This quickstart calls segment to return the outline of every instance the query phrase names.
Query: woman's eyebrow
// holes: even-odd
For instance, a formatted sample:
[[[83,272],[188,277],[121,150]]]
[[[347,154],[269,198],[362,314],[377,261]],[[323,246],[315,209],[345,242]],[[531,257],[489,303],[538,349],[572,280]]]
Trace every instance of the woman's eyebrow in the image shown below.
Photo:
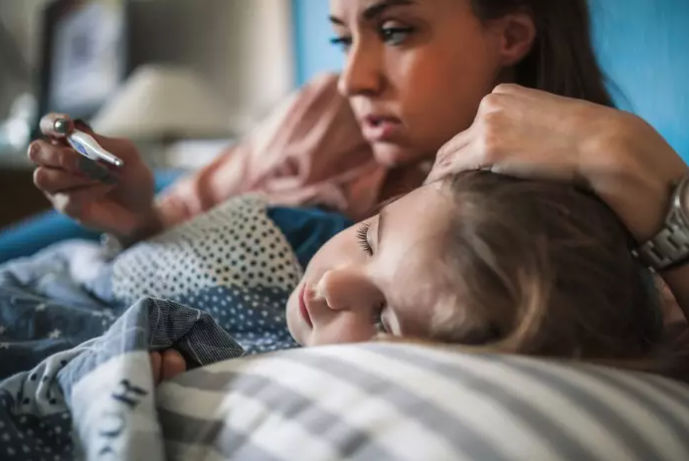
[[[363,20],[368,22],[372,21],[376,19],[380,16],[387,10],[394,7],[414,5],[415,1],[413,0],[381,0],[366,8],[362,14]]]
[[[334,16],[329,16],[329,20],[332,24],[344,27],[345,25],[344,21]]]
[[[415,4],[415,0],[381,0],[366,8],[360,17],[366,22],[370,22],[375,20],[383,14],[387,10],[395,7],[408,6]],[[329,19],[332,24],[345,27],[346,23],[341,19],[334,16],[329,16]]]

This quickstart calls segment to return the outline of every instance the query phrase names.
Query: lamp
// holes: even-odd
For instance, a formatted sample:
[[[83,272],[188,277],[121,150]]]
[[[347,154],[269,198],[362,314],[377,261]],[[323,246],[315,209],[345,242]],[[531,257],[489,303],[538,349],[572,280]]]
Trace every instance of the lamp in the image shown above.
[[[171,140],[227,137],[230,133],[230,119],[198,75],[186,68],[155,65],[146,65],[137,68],[119,91],[104,105],[91,122],[96,131],[105,135],[150,142],[170,142]]]

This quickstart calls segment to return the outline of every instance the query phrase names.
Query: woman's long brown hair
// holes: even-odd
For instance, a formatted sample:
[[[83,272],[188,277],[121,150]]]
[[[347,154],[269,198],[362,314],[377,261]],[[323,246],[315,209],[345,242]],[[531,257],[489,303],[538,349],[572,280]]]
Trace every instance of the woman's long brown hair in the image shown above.
[[[470,0],[475,12],[480,19],[485,21],[498,18],[516,11],[526,11],[533,17],[537,30],[537,37],[532,51],[515,68],[515,84],[542,90],[564,96],[586,100],[613,108],[614,104],[606,86],[606,80],[593,50],[588,0]]]

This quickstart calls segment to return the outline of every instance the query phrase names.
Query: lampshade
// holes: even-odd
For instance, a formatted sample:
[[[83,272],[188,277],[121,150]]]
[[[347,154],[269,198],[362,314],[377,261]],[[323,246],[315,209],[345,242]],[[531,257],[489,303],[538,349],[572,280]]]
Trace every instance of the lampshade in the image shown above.
[[[92,121],[93,128],[104,135],[143,140],[220,137],[229,135],[229,117],[198,75],[186,68],[148,65],[137,68],[119,91],[105,104]]]

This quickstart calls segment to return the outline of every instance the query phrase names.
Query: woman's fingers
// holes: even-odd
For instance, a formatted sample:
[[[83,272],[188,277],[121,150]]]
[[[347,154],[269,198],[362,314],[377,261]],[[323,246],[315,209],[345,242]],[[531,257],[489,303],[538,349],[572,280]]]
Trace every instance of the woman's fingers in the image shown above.
[[[472,153],[471,146],[474,134],[473,125],[470,128],[456,135],[441,148],[436,156],[435,162],[431,171],[425,182],[427,184],[437,181],[448,175],[467,169],[476,169],[478,166],[467,167],[476,161],[472,159]]]
[[[106,184],[112,185],[117,183],[119,179],[117,174],[109,169],[91,160],[80,155],[70,148],[62,145],[56,144],[46,140],[36,140],[30,146],[28,152],[28,156],[31,161],[39,167],[44,167],[52,169],[59,169],[75,176],[81,176],[96,181],[100,181]],[[45,192],[52,193],[51,190],[60,190],[60,187],[48,184],[49,188],[45,189],[38,187]]]
[[[38,140],[31,143],[28,150],[28,157],[35,165],[53,168],[59,168],[69,172],[75,173],[79,173],[79,159],[84,158],[69,147],[58,144],[54,144],[47,140]]]
[[[50,195],[75,189],[99,184],[99,180],[72,174],[60,169],[45,167],[38,167],[34,172],[34,183],[36,187],[45,193]]]
[[[41,131],[44,135],[52,138],[61,139],[65,137],[73,131],[74,127],[74,123],[68,115],[59,113],[50,113],[41,118],[39,126]]]

